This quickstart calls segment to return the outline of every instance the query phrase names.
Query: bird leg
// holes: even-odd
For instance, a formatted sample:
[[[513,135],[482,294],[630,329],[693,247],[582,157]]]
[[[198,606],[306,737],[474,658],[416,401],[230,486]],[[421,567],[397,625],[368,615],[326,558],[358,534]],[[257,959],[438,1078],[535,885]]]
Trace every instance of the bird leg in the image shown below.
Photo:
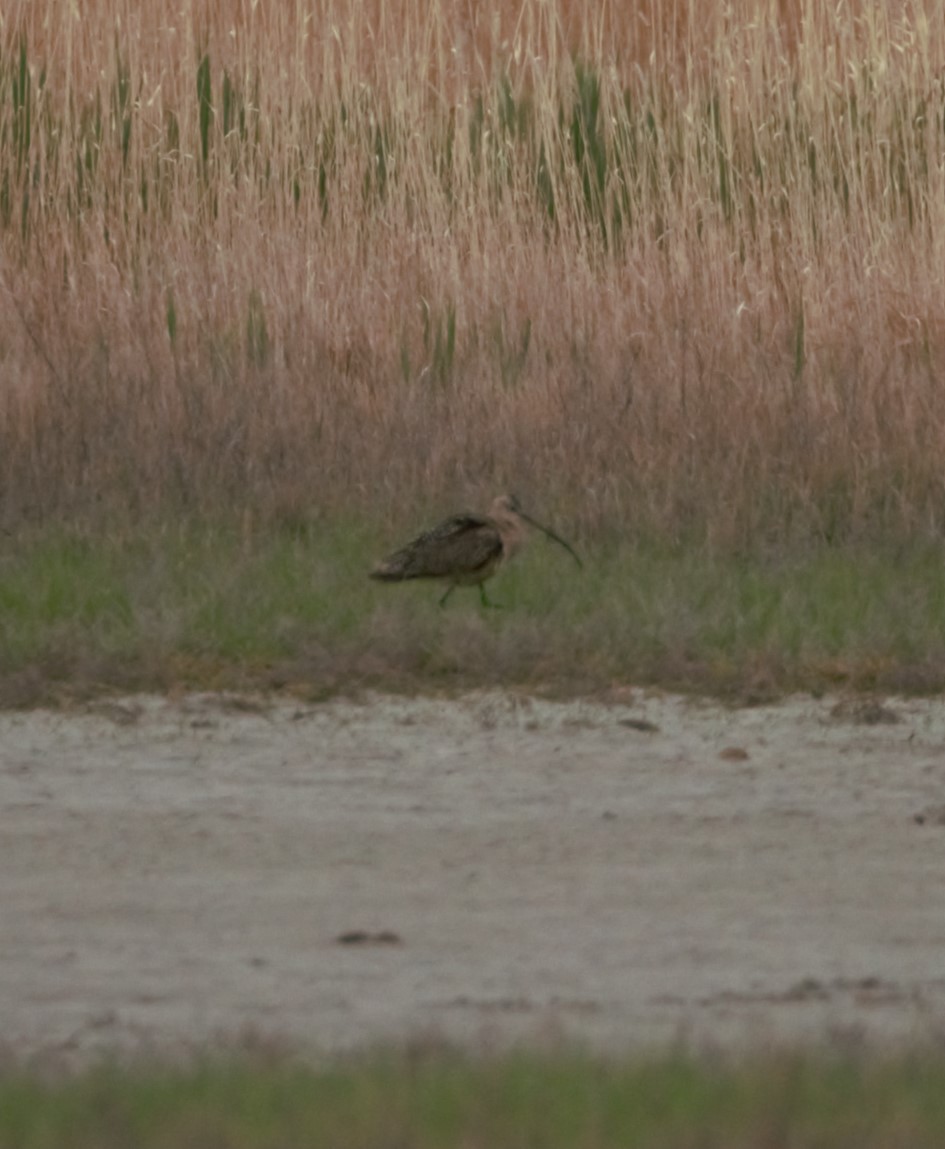
[[[484,583],[481,582],[478,584],[480,592],[481,603],[484,608],[497,609],[501,609],[501,605],[490,600],[486,594]],[[443,608],[455,588],[457,584],[451,583],[439,601],[438,605]]]
[[[485,584],[481,581],[479,584],[481,603],[484,608],[501,609],[501,604],[495,603],[488,599],[485,589]]]

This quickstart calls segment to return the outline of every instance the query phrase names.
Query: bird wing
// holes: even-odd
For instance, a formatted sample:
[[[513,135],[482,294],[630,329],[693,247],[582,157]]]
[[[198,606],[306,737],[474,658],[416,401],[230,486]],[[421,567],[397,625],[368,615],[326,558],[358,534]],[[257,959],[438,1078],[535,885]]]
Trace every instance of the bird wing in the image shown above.
[[[449,577],[453,575],[471,575],[495,561],[502,553],[502,540],[493,522],[484,516],[472,514],[460,514],[450,518],[424,533],[390,556],[380,566],[378,572],[382,577],[400,579]]]

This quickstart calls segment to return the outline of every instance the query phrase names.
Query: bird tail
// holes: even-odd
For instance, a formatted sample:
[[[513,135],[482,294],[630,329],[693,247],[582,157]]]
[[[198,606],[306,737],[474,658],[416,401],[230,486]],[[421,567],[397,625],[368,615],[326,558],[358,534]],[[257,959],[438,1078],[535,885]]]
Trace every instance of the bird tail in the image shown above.
[[[369,576],[371,579],[388,582],[395,582],[402,581],[409,576],[406,571],[404,563],[389,560],[379,563],[370,571]]]

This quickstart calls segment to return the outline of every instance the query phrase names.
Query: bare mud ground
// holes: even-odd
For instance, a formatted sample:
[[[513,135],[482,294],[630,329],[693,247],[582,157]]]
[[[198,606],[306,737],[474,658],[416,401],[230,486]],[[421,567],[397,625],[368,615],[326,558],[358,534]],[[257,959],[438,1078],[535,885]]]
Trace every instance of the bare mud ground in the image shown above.
[[[555,703],[488,692],[453,701],[372,698],[310,705],[217,697],[132,698],[83,711],[0,714],[0,1047],[20,1062],[73,1065],[104,1055],[175,1057],[236,1042],[263,1041],[319,1053],[441,1039],[475,1048],[569,1041],[600,1051],[659,1049],[674,1043],[735,1049],[841,1041],[891,1048],[945,1038],[945,704],[940,700],[841,701],[798,698],[750,710],[628,690],[619,704]]]

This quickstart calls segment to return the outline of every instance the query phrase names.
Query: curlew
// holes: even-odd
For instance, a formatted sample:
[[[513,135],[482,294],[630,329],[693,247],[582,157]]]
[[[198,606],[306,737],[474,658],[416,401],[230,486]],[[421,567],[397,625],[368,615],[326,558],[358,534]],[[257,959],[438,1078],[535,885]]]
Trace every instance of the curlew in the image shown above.
[[[440,607],[445,604],[455,587],[478,585],[483,606],[495,606],[487,599],[484,583],[494,574],[501,563],[509,559],[524,543],[526,526],[532,526],[566,549],[581,567],[581,560],[569,544],[549,528],[535,521],[522,510],[515,496],[507,494],[496,498],[487,515],[464,513],[450,517],[421,535],[379,563],[369,577],[383,581],[396,582],[420,578],[437,579],[449,584],[439,603]]]

